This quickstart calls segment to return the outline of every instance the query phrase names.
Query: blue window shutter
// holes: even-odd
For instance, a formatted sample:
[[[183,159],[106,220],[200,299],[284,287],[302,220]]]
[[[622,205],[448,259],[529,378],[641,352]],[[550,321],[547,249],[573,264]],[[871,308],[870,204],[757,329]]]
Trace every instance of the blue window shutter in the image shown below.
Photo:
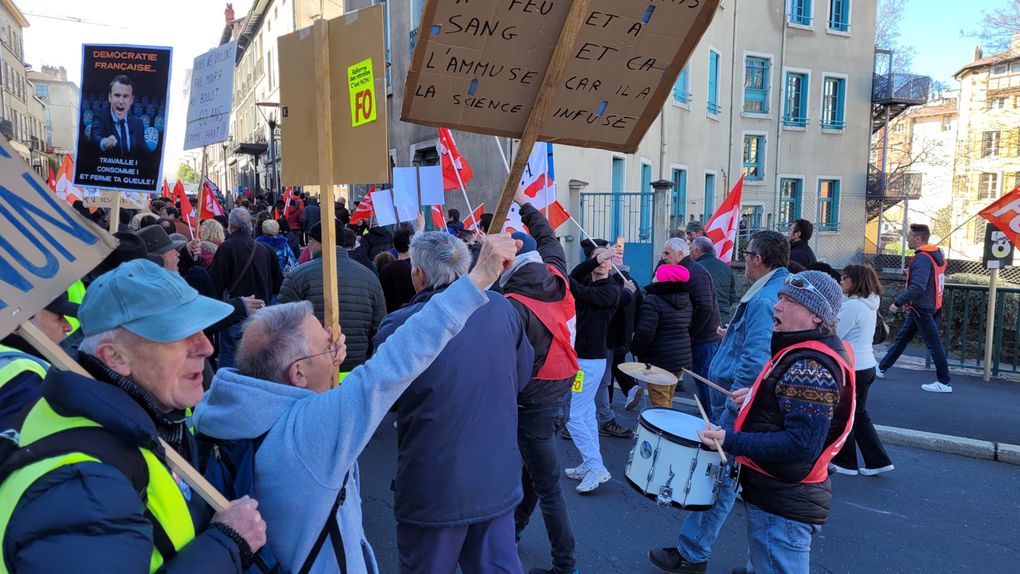
[[[709,58],[708,96],[708,112],[715,114],[719,113],[718,96],[719,56],[718,52],[710,51]]]
[[[837,83],[836,104],[836,122],[841,130],[845,125],[845,105],[846,79],[839,79]]]
[[[690,101],[689,84],[689,66],[685,66],[679,75],[673,87],[673,94],[674,100],[680,103],[687,103]]]

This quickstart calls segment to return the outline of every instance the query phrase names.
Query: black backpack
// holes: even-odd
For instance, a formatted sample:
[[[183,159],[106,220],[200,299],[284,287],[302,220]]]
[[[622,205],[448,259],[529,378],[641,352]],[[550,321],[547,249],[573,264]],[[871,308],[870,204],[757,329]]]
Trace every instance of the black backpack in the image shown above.
[[[214,443],[205,470],[205,478],[230,500],[235,500],[246,495],[256,498],[254,492],[255,456],[265,437],[265,434],[255,438],[229,441],[204,438]],[[346,498],[346,486],[349,476],[349,472],[344,478],[342,486],[327,518],[313,546],[300,569],[299,574],[307,574],[321,551],[327,537],[330,538],[341,574],[346,574],[346,558],[340,529],[336,515]],[[261,572],[265,574],[282,574],[286,572],[272,553],[267,543],[258,553],[254,567],[258,570],[248,569],[249,573]]]

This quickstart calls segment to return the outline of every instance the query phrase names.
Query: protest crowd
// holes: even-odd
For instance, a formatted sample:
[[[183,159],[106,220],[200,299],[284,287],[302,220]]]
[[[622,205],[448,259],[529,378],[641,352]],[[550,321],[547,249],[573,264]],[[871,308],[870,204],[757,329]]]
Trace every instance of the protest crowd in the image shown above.
[[[155,198],[145,211],[121,210],[117,249],[77,285],[30,319],[52,342],[61,344],[89,376],[51,367],[27,341],[12,333],[0,346],[0,426],[22,443],[0,452],[0,552],[4,572],[378,572],[378,563],[362,526],[361,481],[392,478],[400,572],[523,572],[515,544],[538,508],[548,532],[551,567],[530,572],[582,572],[560,477],[575,480],[577,493],[591,494],[612,477],[601,459],[600,440],[633,439],[636,431],[617,422],[612,400],[618,386],[621,408],[649,413],[673,408],[675,396],[690,391],[708,412],[694,440],[731,457],[718,476],[717,497],[710,506],[687,511],[675,546],[649,550],[649,560],[665,572],[705,572],[721,528],[740,493],[748,523],[748,561],[746,572],[808,572],[811,538],[826,521],[833,495],[829,473],[874,475],[894,469],[867,413],[867,393],[919,331],[931,349],[941,349],[933,324],[941,302],[935,285],[945,260],[924,226],[912,225],[908,240],[915,251],[907,286],[889,311],[911,311],[889,354],[878,364],[871,346],[879,326],[881,285],[873,268],[855,264],[838,271],[816,260],[809,244],[813,224],[799,219],[788,234],[756,231],[740,254],[750,287],[739,296],[734,274],[698,221],[670,234],[649,286],[634,284],[621,242],[585,239],[583,261],[571,270],[552,225],[520,190],[515,197],[526,232],[485,234],[490,217],[466,227],[452,208],[444,228],[426,233],[424,216],[391,229],[376,225],[371,212],[337,202],[335,222],[322,221],[316,198],[290,189],[284,202],[240,195],[230,212],[197,223],[181,217],[181,196]],[[389,412],[397,413],[396,477],[362,477],[356,460]],[[340,333],[324,328],[323,226],[333,225],[336,241]],[[215,513],[163,459],[163,443],[179,453],[232,502]],[[673,383],[651,382],[624,370],[630,360],[668,373]],[[952,392],[944,357],[934,354],[939,378],[924,390]],[[564,469],[562,439],[570,439],[583,462]],[[102,225],[105,213],[76,208]]]

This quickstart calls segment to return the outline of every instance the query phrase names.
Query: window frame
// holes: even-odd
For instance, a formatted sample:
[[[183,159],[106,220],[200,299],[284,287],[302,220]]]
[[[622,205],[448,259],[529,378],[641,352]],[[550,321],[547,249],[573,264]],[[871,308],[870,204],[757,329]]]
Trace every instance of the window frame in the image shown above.
[[[798,28],[808,30],[814,30],[814,11],[813,0],[787,0],[786,20],[788,27]],[[795,5],[799,5],[804,8],[801,19],[794,21],[794,9]]]
[[[803,212],[803,195],[805,176],[797,174],[781,174],[779,179],[780,183],[778,193],[779,208],[776,217],[776,229],[788,229],[791,224],[796,220],[802,218]],[[800,182],[796,189],[798,196],[788,199],[783,196],[784,190],[784,184],[788,181]],[[790,203],[793,207],[791,217],[787,220],[780,220],[780,215],[784,214],[784,204]]]
[[[747,139],[752,137],[761,138],[758,149],[758,159],[757,163],[760,177],[756,178],[751,178],[745,175],[744,181],[749,184],[762,185],[766,184],[767,164],[768,134],[764,131],[759,131],[747,130],[742,132],[741,145],[741,174],[747,167],[746,157],[747,145]]]
[[[999,181],[998,172],[980,172],[978,180],[977,199],[981,200],[988,199],[996,199],[999,195]],[[986,194],[985,187],[991,187]],[[986,185],[986,180],[989,185]]]
[[[690,88],[690,63],[688,62],[683,68],[674,83],[672,90],[672,102],[674,106],[690,110],[690,106],[692,99],[692,94]],[[680,85],[682,80],[683,86]],[[682,87],[684,89],[677,89]]]
[[[704,201],[702,224],[706,224],[714,213],[716,208],[715,207],[716,190],[718,185],[718,174],[716,169],[705,169],[703,180],[703,203]],[[707,184],[709,175],[712,177],[712,187],[710,192]]]
[[[816,180],[816,210],[815,225],[817,231],[828,232],[834,232],[839,230],[840,224],[840,211],[842,195],[842,176],[836,176],[820,175]],[[821,195],[822,185],[827,182],[836,184],[832,197],[823,200]],[[832,211],[832,217],[833,221],[829,223],[822,223],[823,205],[831,205]]]
[[[826,26],[827,32],[836,35],[850,36],[852,24],[853,0],[829,0],[828,5],[828,12]],[[837,2],[845,4],[845,23],[841,23],[846,27],[844,28],[833,27],[833,10]]]
[[[741,114],[747,117],[767,118],[771,118],[772,111],[771,102],[771,97],[773,86],[772,77],[774,57],[772,54],[757,52],[745,51],[743,54],[743,68],[741,85],[743,86]],[[749,76],[748,72],[749,68],[748,64],[750,59],[765,60],[765,67],[763,78],[764,88],[760,89],[754,89],[755,91],[764,92],[763,96],[760,100],[763,106],[763,111],[748,110],[747,108],[749,87],[747,85]]]
[[[981,132],[981,158],[999,158],[1002,151],[1002,132],[999,130],[989,130]],[[988,136],[992,136],[989,141],[985,141]]]
[[[722,107],[718,100],[722,94],[721,83],[721,76],[722,68],[721,51],[709,46],[708,61],[708,69],[706,85],[706,93],[707,91],[706,104],[707,112],[709,117],[718,120],[722,111]],[[712,71],[713,54],[716,58],[715,64],[714,95],[712,90],[713,84]]]
[[[849,76],[846,74],[827,72],[822,72],[822,87],[820,97],[820,117],[819,122],[823,133],[836,133],[840,134],[844,133],[847,125],[846,108],[846,95],[848,90]],[[837,112],[835,120],[831,123],[826,121],[827,86],[830,80],[839,81],[840,91],[836,96],[836,100]]]
[[[690,172],[687,164],[676,164],[670,164],[670,178],[675,185],[671,191],[671,199],[673,206],[670,215],[678,220],[677,228],[684,228],[686,224],[687,212],[687,192]],[[678,174],[682,174],[682,186],[680,185],[681,181],[677,179]],[[679,204],[682,207],[678,210],[676,206]]]
[[[782,118],[781,118],[783,129],[795,131],[805,131],[810,121],[810,101],[811,71],[807,69],[784,67],[783,72],[782,103]],[[803,116],[794,118],[789,115],[788,110],[788,103],[790,83],[790,77],[793,75],[804,76],[804,86],[799,98],[803,111]]]

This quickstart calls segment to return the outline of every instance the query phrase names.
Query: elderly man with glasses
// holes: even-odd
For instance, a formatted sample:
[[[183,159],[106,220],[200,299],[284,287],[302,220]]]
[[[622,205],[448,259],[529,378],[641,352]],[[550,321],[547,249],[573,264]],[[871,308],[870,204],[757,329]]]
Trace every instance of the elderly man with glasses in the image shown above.
[[[770,341],[775,323],[773,308],[778,301],[780,289],[789,273],[785,267],[789,262],[789,242],[785,236],[775,231],[759,231],[752,236],[746,250],[741,253],[745,264],[745,275],[753,283],[741,299],[736,309],[709,369],[709,378],[714,382],[733,391],[751,387],[771,356]],[[713,545],[736,499],[736,492],[729,472],[724,472],[715,506],[707,511],[691,512],[686,515],[676,546],[651,550],[648,555],[653,564],[669,572],[700,574],[706,572]],[[724,429],[731,432],[739,410],[736,404],[717,391],[712,391],[712,408],[716,421]]]
[[[360,503],[360,479],[356,459],[393,403],[412,382],[427,369],[481,307],[491,307],[493,296],[484,291],[514,262],[516,246],[508,234],[486,237],[476,267],[424,304],[378,348],[372,358],[356,368],[335,388],[339,367],[347,353],[342,333],[335,340],[316,318],[308,301],[268,306],[250,317],[238,346],[237,369],[220,369],[205,399],[195,410],[194,423],[199,434],[222,440],[262,439],[255,453],[254,484],[266,522],[271,551],[287,572],[317,572],[378,573],[378,564],[363,531]],[[329,532],[330,543],[316,542],[321,532]],[[444,380],[436,384],[455,385],[458,381]],[[519,470],[510,476],[519,485]],[[517,413],[511,398],[509,411]]]

